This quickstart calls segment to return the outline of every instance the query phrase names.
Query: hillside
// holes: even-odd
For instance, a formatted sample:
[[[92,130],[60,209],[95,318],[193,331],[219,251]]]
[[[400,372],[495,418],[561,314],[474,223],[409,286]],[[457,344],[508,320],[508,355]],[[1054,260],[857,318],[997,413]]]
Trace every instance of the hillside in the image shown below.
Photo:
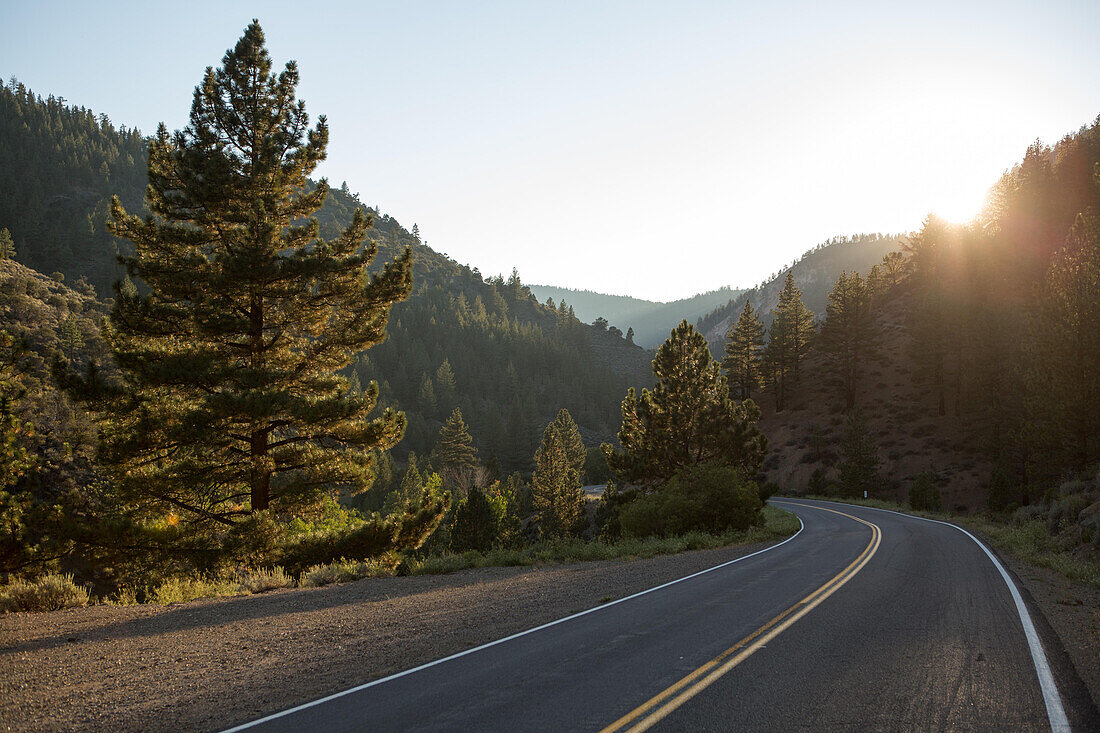
[[[742,311],[746,297],[760,314],[766,325],[770,325],[771,311],[775,306],[788,270],[793,271],[795,283],[802,292],[804,303],[819,319],[823,318],[828,294],[842,271],[865,273],[888,252],[899,249],[901,237],[878,234],[859,234],[852,236],[836,237],[807,252],[789,268],[785,268],[768,281],[733,301],[716,308],[697,321],[697,328],[705,334],[715,354],[720,354],[727,330]]]
[[[375,380],[380,383],[382,404],[404,410],[409,421],[407,435],[394,452],[402,459],[411,450],[423,455],[432,449],[442,420],[456,406],[461,408],[484,460],[495,454],[505,468],[527,469],[543,428],[562,406],[570,409],[589,443],[613,439],[619,424],[619,406],[627,387],[648,383],[650,357],[639,347],[539,303],[517,276],[489,278],[432,250],[393,218],[363,205],[346,184],[332,190],[318,216],[323,237],[334,237],[361,207],[375,221],[367,236],[380,245],[374,266],[379,268],[409,246],[414,251],[414,295],[393,309],[386,342],[360,355],[349,372],[355,389]],[[68,106],[55,97],[41,98],[15,81],[0,87],[0,229],[10,229],[19,262],[77,285],[89,297],[110,298],[112,284],[123,275],[115,256],[128,244],[114,238],[103,228],[110,196],[116,193],[130,210],[140,210],[145,181],[145,138],[136,130],[115,126],[106,115]]]
[[[557,304],[564,300],[571,306],[579,319],[587,323],[592,323],[598,318],[603,318],[611,325],[625,332],[632,328],[634,332],[633,341],[647,348],[656,347],[666,339],[670,331],[682,320],[693,322],[717,307],[721,307],[738,298],[745,291],[726,287],[671,302],[656,302],[625,296],[611,295],[585,290],[580,290],[544,285],[530,285],[531,292],[542,302],[551,297]]]
[[[958,410],[939,416],[934,392],[914,372],[909,314],[915,299],[911,290],[900,293],[876,310],[872,329],[878,346],[866,362],[859,403],[881,460],[880,473],[884,483],[879,496],[905,503],[909,487],[921,472],[932,471],[940,488],[945,509],[976,509],[985,505],[987,484],[993,465],[982,433],[983,415]],[[770,452],[764,466],[765,477],[792,492],[806,492],[814,469],[822,469],[830,479],[835,476],[847,423],[844,401],[833,384],[829,363],[821,350],[814,350],[805,364],[802,381],[789,397],[789,406],[779,413],[768,393],[754,396],[763,411],[760,426],[769,439]]]

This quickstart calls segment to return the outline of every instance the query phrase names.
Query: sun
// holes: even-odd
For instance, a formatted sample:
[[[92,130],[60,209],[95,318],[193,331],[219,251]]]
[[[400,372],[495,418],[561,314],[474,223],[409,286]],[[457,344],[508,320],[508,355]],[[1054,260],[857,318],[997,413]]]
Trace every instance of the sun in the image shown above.
[[[935,199],[930,211],[942,219],[955,224],[967,224],[976,219],[986,205],[988,194],[988,189],[977,188],[973,190],[945,190]]]

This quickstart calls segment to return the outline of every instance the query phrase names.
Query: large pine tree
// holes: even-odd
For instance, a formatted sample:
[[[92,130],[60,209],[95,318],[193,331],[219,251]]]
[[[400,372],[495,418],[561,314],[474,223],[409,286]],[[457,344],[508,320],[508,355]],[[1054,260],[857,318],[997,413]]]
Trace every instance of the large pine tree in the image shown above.
[[[809,351],[814,332],[814,314],[803,304],[801,290],[794,284],[793,271],[788,271],[783,289],[779,295],[778,302],[773,311],[773,322],[769,335],[769,340],[764,352],[764,371],[775,396],[776,410],[780,411],[785,407],[788,390],[799,378],[801,365]]]
[[[300,75],[293,61],[275,75],[260,26],[254,21],[217,70],[210,67],[194,93],[189,126],[171,136],[162,125],[149,144],[147,218],[128,214],[116,197],[112,202],[110,229],[135,247],[123,264],[141,288],[117,288],[108,339],[125,374],[125,398],[114,401],[104,430],[105,456],[125,497],[154,511],[168,510],[189,522],[230,524],[257,511],[271,509],[286,517],[316,503],[321,496],[341,488],[357,491],[371,484],[371,450],[391,448],[404,434],[405,416],[388,409],[377,419],[367,418],[378,398],[377,384],[355,394],[338,372],[353,354],[383,340],[390,306],[410,294],[412,254],[408,251],[374,275],[367,273],[377,248],[362,245],[371,222],[359,209],[341,236],[329,241],[319,238],[317,219],[309,218],[327,198],[327,182],[311,185],[307,177],[324,158],[329,132],[323,116],[312,129],[303,103],[294,97]]]
[[[744,308],[737,322],[731,326],[726,335],[725,353],[722,365],[731,388],[739,400],[749,399],[753,390],[762,384],[761,357],[764,340],[764,328],[747,297]]]
[[[617,452],[607,445],[603,446],[609,467],[624,481],[651,489],[665,482],[682,467],[713,461],[744,469],[748,475],[754,475],[760,468],[766,448],[766,438],[755,428],[760,409],[750,400],[738,403],[730,399],[728,383],[711,356],[705,337],[683,320],[656,353],[653,366],[657,381],[653,391],[643,389],[639,397],[631,388],[622,404],[622,425],[618,437],[625,452]]]

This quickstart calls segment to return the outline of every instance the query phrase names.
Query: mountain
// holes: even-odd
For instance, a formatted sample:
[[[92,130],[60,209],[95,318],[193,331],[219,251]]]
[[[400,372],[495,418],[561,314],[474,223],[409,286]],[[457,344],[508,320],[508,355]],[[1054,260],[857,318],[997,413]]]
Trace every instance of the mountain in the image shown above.
[[[461,409],[484,460],[495,454],[505,469],[528,469],[543,428],[563,406],[571,411],[589,445],[614,438],[620,424],[620,403],[628,387],[649,384],[651,356],[615,332],[584,325],[565,309],[551,309],[539,303],[517,276],[489,278],[434,251],[392,217],[362,204],[346,185],[332,190],[317,216],[323,237],[336,237],[359,207],[374,219],[367,236],[380,245],[374,265],[379,268],[409,246],[414,251],[414,294],[392,310],[385,342],[357,356],[347,373],[354,389],[378,380],[382,404],[404,410],[409,423],[405,438],[394,451],[401,458],[411,450],[423,455],[432,449],[441,423],[455,406]],[[110,195],[118,195],[130,211],[141,211],[145,179],[145,138],[135,129],[115,126],[106,115],[67,105],[53,96],[43,99],[16,81],[0,87],[0,226],[10,230],[19,262],[102,301],[112,294],[112,284],[124,275],[115,259],[129,244],[112,237],[104,228]]]
[[[783,270],[758,287],[744,292],[740,297],[716,308],[697,321],[697,328],[706,335],[714,353],[721,355],[726,332],[739,315],[747,298],[755,310],[760,313],[765,325],[770,325],[772,310],[775,306],[788,271],[792,271],[796,285],[802,290],[804,303],[820,320],[824,317],[826,301],[829,292],[842,272],[856,272],[865,273],[887,253],[900,249],[902,237],[898,235],[858,234],[853,236],[836,237],[808,251],[789,268]]]
[[[585,290],[577,290],[547,285],[530,285],[531,292],[541,301],[551,298],[558,303],[564,300],[571,306],[579,319],[589,324],[601,318],[623,331],[634,328],[634,342],[649,348],[656,347],[668,337],[670,331],[682,320],[694,321],[718,307],[724,306],[741,295],[745,291],[726,287],[671,302],[656,302],[625,296],[611,295]]]

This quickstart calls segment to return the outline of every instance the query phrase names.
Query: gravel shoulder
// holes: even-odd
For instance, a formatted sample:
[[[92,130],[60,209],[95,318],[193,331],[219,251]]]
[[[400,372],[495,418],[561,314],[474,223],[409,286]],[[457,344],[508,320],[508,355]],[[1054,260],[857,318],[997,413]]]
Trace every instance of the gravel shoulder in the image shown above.
[[[0,730],[58,730],[218,730],[559,618],[762,549],[767,543],[629,561],[602,561],[534,568],[480,568],[447,575],[371,579],[322,588],[287,590],[240,598],[200,600],[172,606],[94,607],[43,614],[0,615]],[[1061,640],[1095,703],[1100,699],[1100,590],[1066,583],[1057,573],[1007,560]]]
[[[0,730],[91,730],[134,731],[217,730],[466,649],[754,552],[771,542],[630,561],[599,561],[535,568],[479,568],[446,575],[370,579],[322,588],[286,590],[239,598],[201,600],[172,606],[93,607],[42,614],[17,613],[0,616]]]

